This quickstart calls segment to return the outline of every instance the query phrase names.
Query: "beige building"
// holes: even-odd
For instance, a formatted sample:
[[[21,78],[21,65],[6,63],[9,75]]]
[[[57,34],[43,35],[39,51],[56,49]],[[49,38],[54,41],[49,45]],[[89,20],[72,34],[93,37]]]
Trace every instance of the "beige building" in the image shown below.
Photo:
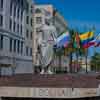
[[[37,66],[39,66],[40,62],[38,61],[40,61],[38,53],[38,45],[40,40],[43,39],[43,35],[41,29],[42,31],[42,27],[43,25],[47,25],[51,23],[53,24],[51,25],[54,25],[57,31],[56,37],[61,33],[65,31],[66,31],[67,27],[67,25],[64,19],[60,14],[59,12],[55,10],[55,8],[51,5],[36,5],[35,8],[34,23],[35,27],[34,25],[34,31],[33,44],[34,42],[33,47],[33,63],[36,67],[35,68],[35,69],[39,69]]]
[[[51,20],[53,16],[53,9],[52,5],[36,5],[35,8],[35,13],[33,18],[34,20],[34,30],[33,45],[33,64],[36,66],[35,69],[38,69],[37,65],[38,67],[40,63],[39,55],[37,54],[39,53],[38,50],[38,45],[40,41],[43,37],[42,31],[41,30],[43,29],[41,29],[43,25],[47,24],[50,18]]]
[[[55,9],[53,17],[53,23],[55,26],[58,33],[58,35],[59,35],[67,30],[67,25],[68,27],[67,23],[64,18],[59,12],[60,11],[56,11]]]
[[[72,61],[72,68],[73,72],[86,72],[87,69],[88,72],[91,71],[90,60],[89,56],[87,59],[87,67],[86,64],[86,57],[79,57],[78,60],[74,59]]]
[[[68,27],[67,22],[65,20],[64,17],[59,13],[59,11],[56,10],[55,9],[53,14],[53,23],[56,28],[58,37],[62,33],[64,32],[67,31],[67,27]],[[68,71],[69,70],[69,67],[68,66],[69,66],[69,60],[67,54],[66,56],[63,55],[61,56],[61,59],[59,59],[59,57],[57,56],[54,58],[54,61],[53,60],[52,67],[51,67],[51,70],[53,70],[55,73],[57,70],[60,70],[60,71]],[[60,67],[59,65],[61,65]],[[61,68],[59,69],[59,67]],[[59,60],[61,60],[59,61]]]
[[[81,69],[84,71],[86,71],[86,57],[82,57],[82,58],[78,60],[82,63],[80,63],[81,65]],[[91,60],[89,56],[87,59],[87,71],[91,71],[91,69],[90,60]]]

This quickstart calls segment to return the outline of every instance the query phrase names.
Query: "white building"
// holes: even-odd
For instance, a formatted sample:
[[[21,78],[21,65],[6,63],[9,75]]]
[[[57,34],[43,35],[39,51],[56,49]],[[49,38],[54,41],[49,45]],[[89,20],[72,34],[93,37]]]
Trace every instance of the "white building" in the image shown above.
[[[16,68],[15,72],[18,73],[31,73],[32,71],[32,38],[32,9],[33,3],[32,5],[32,0],[9,0],[9,3],[8,0],[0,0],[0,64],[10,64],[15,66]],[[6,73],[7,75],[7,72],[11,73],[11,70],[9,69],[2,68],[2,73]]]

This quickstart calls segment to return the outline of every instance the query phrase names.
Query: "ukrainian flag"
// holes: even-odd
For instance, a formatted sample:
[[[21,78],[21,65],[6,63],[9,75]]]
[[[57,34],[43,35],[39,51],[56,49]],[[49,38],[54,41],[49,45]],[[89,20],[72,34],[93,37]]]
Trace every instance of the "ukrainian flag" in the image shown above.
[[[79,35],[82,46],[86,45],[91,41],[94,39],[94,32],[87,32]]]

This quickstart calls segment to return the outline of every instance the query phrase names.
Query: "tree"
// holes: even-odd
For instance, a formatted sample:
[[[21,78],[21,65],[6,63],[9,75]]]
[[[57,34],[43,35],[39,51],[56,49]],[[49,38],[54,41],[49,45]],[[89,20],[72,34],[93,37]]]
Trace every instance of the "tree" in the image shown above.
[[[63,47],[61,48],[56,48],[55,46],[54,51],[55,58],[59,57],[58,58],[58,62],[59,62],[58,66],[58,70],[60,70],[62,65],[61,64],[62,60],[62,56],[64,53],[64,48]]]
[[[72,73],[72,65],[73,53],[73,48],[74,50],[73,45],[75,37],[75,33],[74,29],[71,29],[70,32],[71,40],[69,46],[69,48],[72,48],[72,51],[71,49],[69,57],[70,61],[69,65],[70,69],[70,73]]]
[[[91,68],[91,69],[96,71],[100,70],[100,53],[98,53],[96,52],[92,57],[90,62]]]
[[[85,56],[86,52],[86,48],[85,50],[82,46],[78,35],[81,34],[80,32],[73,29],[71,29],[70,32],[71,38],[71,42],[69,46],[69,48],[71,48],[73,49],[69,51],[70,53],[70,57],[69,55],[70,59],[70,66],[69,64],[70,68],[70,72],[72,72],[72,63],[73,53],[77,55],[76,56],[77,65],[79,65],[78,62],[79,64],[79,56]],[[77,68],[79,66],[75,67]],[[76,38],[77,38],[77,39],[76,40]]]

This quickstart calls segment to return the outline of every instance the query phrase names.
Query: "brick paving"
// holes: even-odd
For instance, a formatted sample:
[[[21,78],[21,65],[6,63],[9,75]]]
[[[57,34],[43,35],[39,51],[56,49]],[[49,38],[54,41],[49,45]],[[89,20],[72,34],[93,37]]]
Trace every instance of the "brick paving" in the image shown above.
[[[30,74],[17,74],[13,76],[1,76],[0,79],[0,86],[16,86],[20,87],[18,86],[23,87],[54,87],[54,88],[58,87],[62,87],[62,88],[64,87],[68,88],[66,87],[71,88],[97,88],[100,83],[100,80],[95,78],[99,75],[100,75],[100,74],[90,75],[89,74],[85,75],[80,75],[82,74],[78,75],[68,74],[50,75],[36,75],[32,74],[34,75]]]

